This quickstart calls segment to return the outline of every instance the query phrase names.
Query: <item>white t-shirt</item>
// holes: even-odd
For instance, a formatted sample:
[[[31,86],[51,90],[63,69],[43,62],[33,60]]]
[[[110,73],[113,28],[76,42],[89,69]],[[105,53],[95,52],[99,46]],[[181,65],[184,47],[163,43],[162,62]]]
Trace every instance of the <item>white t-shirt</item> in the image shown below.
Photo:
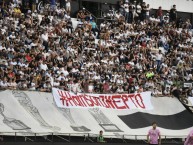
[[[89,85],[88,88],[88,92],[91,92],[89,93],[93,92],[94,88],[94,86],[93,85]]]
[[[156,56],[157,56],[156,60],[161,60],[163,55],[158,53]]]
[[[71,3],[70,2],[66,0],[66,7],[70,7],[71,5]]]
[[[165,89],[164,92],[165,95],[169,95],[170,94],[170,90],[169,89]]]
[[[76,73],[80,71],[79,70],[75,68],[74,67],[71,71],[72,73]]]
[[[53,82],[53,86],[56,87],[56,86],[60,86],[60,83],[58,82]]]
[[[0,84],[1,87],[7,87],[8,85],[8,83],[6,82],[1,81]]]
[[[4,47],[0,46],[0,50],[1,50],[5,49],[6,51],[6,47]]]
[[[81,92],[81,91],[80,87],[78,83],[74,83],[76,84],[72,84],[72,91],[75,92]]]
[[[30,90],[36,90],[35,85],[36,84],[32,82],[31,85]]]
[[[70,73],[66,70],[61,71],[63,72],[64,76],[68,76],[69,74]]]
[[[129,5],[128,4],[124,4],[125,11],[128,12],[129,12]]]
[[[46,70],[48,69],[47,64],[45,64],[41,63],[40,65],[40,69],[47,71]]]
[[[151,8],[146,8],[147,12],[146,10],[146,15],[149,16],[150,12],[149,13],[150,9]]]
[[[13,65],[17,65],[17,62],[15,62],[11,61],[10,64]]]
[[[123,88],[119,88],[118,87],[117,92],[120,93],[124,92]]]
[[[137,5],[137,13],[141,13],[141,6],[139,5]]]
[[[47,34],[42,34],[41,37],[43,41],[48,41],[48,34],[46,33]]]
[[[65,16],[65,19],[70,19],[71,17],[69,15],[65,14],[64,18]]]

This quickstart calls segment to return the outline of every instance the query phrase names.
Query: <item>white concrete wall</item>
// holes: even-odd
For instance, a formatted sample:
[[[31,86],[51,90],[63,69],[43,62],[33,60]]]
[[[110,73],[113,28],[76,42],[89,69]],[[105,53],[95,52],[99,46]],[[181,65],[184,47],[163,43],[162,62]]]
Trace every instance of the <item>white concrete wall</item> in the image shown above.
[[[151,5],[149,6],[154,9],[158,9],[159,6],[162,6],[162,9],[165,10],[170,10],[173,5],[175,4],[177,9],[177,11],[184,12],[193,13],[193,0],[142,0],[145,2]]]

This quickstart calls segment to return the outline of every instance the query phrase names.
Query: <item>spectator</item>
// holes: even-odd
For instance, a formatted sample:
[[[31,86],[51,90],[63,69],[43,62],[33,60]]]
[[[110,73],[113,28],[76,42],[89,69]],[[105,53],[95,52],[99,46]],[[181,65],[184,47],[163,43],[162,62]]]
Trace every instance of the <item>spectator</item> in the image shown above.
[[[163,53],[162,55],[161,50],[159,50],[158,54],[156,54],[157,67],[157,71],[161,70],[160,69],[161,63],[162,65],[162,61]]]
[[[48,34],[45,30],[44,32],[41,36],[42,40],[43,40],[43,44],[44,48],[46,51],[47,53],[48,51]],[[46,21],[45,19],[45,23],[48,23]],[[41,23],[42,23],[42,22],[41,21]]]
[[[125,18],[126,22],[128,22],[129,14],[129,4],[126,0],[123,6],[124,8]]]
[[[123,17],[126,15],[115,10],[115,19],[112,21],[107,21],[97,24],[90,14],[83,9],[79,11],[77,15],[78,21],[73,20],[68,12],[63,8],[57,8],[55,12],[43,14],[36,12],[21,13],[16,16],[14,10],[18,6],[13,4],[5,5],[3,17],[0,17],[0,74],[1,78],[0,83],[0,89],[17,89],[45,91],[51,91],[51,87],[57,87],[66,90],[75,92],[106,93],[124,93],[122,92],[134,93],[146,91],[151,91],[154,96],[169,96],[174,95],[178,97],[183,96],[192,96],[191,91],[187,89],[180,90],[184,81],[193,81],[192,70],[193,65],[192,50],[193,40],[190,20],[182,20],[176,21],[176,28],[173,22],[168,21],[170,16],[167,13],[162,20],[162,10],[160,7],[159,20],[155,17],[151,17],[146,21],[148,4],[141,4],[139,21],[134,21],[135,12],[134,4],[122,1],[119,8],[125,10],[125,6],[129,8],[128,18]],[[139,12],[139,5],[137,11]]]
[[[173,6],[170,11],[170,22],[175,22],[177,19],[177,14],[176,5],[173,5]]]
[[[150,5],[148,3],[145,10],[146,10],[146,19],[149,20],[150,14]]]
[[[134,11],[132,6],[130,4],[129,9],[128,18],[127,22],[130,24],[134,23],[133,22],[134,16]],[[119,17],[120,17],[120,16],[119,15]]]
[[[67,13],[71,13],[71,1],[69,0],[65,0],[66,2],[66,9]]]
[[[140,20],[143,21],[146,19],[146,9],[147,7],[145,2],[143,2],[141,6],[141,15]]]
[[[124,91],[123,86],[120,85],[116,91],[116,92],[122,94],[120,93],[124,93]]]
[[[99,136],[97,138],[97,142],[102,143],[106,142],[104,139],[103,135],[103,131],[102,130],[99,132]]]
[[[191,130],[186,139],[184,143],[184,145],[191,145],[193,141],[193,130]]]
[[[158,10],[157,9],[157,14],[158,20],[159,18],[161,22],[162,21],[163,15],[162,7],[160,6]]]
[[[136,9],[137,14],[138,18],[142,18],[141,13],[142,8],[140,3],[138,3]]]
[[[161,136],[160,132],[157,128],[157,126],[156,122],[153,122],[152,124],[153,128],[149,130],[147,137],[147,140],[150,145],[157,144],[161,145],[159,144],[161,144]]]
[[[96,32],[98,32],[98,34],[97,38],[100,38],[98,37],[100,34],[98,30],[96,22],[93,20],[91,20],[90,25],[91,23],[92,27],[91,31],[93,32],[94,36],[96,36]]]

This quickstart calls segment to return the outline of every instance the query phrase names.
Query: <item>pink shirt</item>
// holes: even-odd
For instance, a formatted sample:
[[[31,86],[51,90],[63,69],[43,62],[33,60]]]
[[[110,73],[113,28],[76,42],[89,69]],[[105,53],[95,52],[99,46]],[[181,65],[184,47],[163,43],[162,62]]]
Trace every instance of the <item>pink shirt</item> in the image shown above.
[[[153,130],[155,129],[150,129],[148,133],[148,134],[150,138],[150,144],[158,144],[158,140],[160,133],[161,132],[157,129]]]
[[[184,145],[193,145],[193,138],[192,140],[193,134],[193,130],[192,130],[187,137],[185,142]]]

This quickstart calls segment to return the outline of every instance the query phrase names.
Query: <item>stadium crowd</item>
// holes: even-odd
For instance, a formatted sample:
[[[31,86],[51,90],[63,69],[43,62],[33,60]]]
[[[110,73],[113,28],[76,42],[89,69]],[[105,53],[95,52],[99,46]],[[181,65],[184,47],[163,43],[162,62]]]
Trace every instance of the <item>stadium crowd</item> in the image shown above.
[[[57,87],[66,90],[76,92],[115,93],[131,93],[147,91],[152,91],[153,96],[173,96],[176,89],[183,94],[182,86],[183,82],[193,81],[192,71],[193,63],[193,35],[192,26],[189,19],[184,20],[177,17],[177,12],[175,4],[168,13],[164,14],[160,6],[155,14],[151,15],[151,6],[145,3],[140,4],[130,3],[126,0],[121,0],[118,9],[114,8],[106,15],[111,17],[111,20],[105,20],[98,25],[90,14],[83,8],[77,14],[77,21],[71,18],[70,13],[71,8],[69,0],[67,6],[63,8],[56,7],[49,12],[33,10],[28,10],[25,14],[21,10],[22,6],[15,1],[9,3],[1,6],[0,23],[0,89],[18,89],[27,90],[50,91],[52,87]],[[187,96],[192,96],[193,91],[191,87],[185,92]]]

